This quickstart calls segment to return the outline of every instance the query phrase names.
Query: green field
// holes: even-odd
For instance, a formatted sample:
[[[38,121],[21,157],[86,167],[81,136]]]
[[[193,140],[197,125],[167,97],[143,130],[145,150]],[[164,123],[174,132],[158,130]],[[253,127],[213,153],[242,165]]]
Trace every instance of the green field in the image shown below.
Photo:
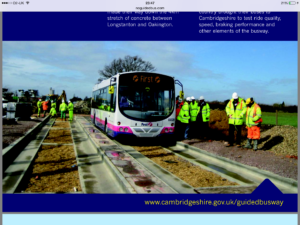
[[[278,112],[278,125],[288,125],[296,127],[298,127],[298,113],[288,113]],[[262,112],[262,115],[263,123],[261,124],[276,125],[276,113],[268,112]]]

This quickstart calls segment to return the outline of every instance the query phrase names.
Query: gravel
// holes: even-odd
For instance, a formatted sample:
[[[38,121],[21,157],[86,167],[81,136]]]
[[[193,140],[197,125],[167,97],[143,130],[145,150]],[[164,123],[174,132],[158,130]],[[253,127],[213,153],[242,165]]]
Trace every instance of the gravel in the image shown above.
[[[238,185],[237,183],[229,181],[214,173],[210,171],[205,170],[167,151],[158,146],[149,146],[145,147],[135,146],[133,147],[142,154],[149,158],[157,164],[166,169],[187,183],[196,188],[201,187],[213,187]]]

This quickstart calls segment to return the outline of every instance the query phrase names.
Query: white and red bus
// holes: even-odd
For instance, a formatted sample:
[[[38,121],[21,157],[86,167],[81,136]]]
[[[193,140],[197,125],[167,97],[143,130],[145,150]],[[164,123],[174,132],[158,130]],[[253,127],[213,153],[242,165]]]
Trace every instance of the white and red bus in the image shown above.
[[[95,125],[104,131],[108,136],[113,137],[124,135],[129,135],[139,137],[155,138],[158,137],[166,137],[171,140],[175,140],[174,132],[176,111],[175,108],[175,82],[174,77],[157,73],[145,72],[127,72],[125,73],[120,73],[95,85],[93,89],[92,100],[91,118]],[[109,94],[109,87],[114,86],[114,92]]]

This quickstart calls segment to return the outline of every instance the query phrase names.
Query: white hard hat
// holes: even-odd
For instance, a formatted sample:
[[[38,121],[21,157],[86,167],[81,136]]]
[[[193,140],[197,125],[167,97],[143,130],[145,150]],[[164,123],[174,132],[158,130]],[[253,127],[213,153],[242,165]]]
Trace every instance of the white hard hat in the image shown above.
[[[64,100],[62,100],[62,103],[64,103]]]
[[[200,96],[199,100],[204,100],[204,96]]]
[[[232,95],[233,100],[234,99],[238,99],[238,95],[235,91]]]
[[[50,101],[53,103],[53,100]]]
[[[192,98],[188,97],[187,96],[186,101],[191,101],[191,99]]]
[[[39,101],[42,101],[40,98]]]
[[[70,101],[69,99],[68,103],[72,102]]]
[[[192,95],[191,100],[195,100],[194,95],[193,97]]]

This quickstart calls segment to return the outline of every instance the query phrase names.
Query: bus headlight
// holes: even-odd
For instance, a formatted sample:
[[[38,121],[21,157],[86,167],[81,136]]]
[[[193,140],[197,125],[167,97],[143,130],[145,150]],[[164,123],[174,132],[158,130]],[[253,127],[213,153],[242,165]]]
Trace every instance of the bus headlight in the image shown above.
[[[128,128],[125,128],[124,131],[127,132],[128,132]]]
[[[173,128],[174,124],[174,123],[172,123],[171,125]]]
[[[121,125],[121,122],[118,122],[117,125]]]
[[[168,132],[168,128],[165,128],[165,132],[167,133]]]
[[[121,126],[119,129],[120,132],[123,132],[123,128]]]

